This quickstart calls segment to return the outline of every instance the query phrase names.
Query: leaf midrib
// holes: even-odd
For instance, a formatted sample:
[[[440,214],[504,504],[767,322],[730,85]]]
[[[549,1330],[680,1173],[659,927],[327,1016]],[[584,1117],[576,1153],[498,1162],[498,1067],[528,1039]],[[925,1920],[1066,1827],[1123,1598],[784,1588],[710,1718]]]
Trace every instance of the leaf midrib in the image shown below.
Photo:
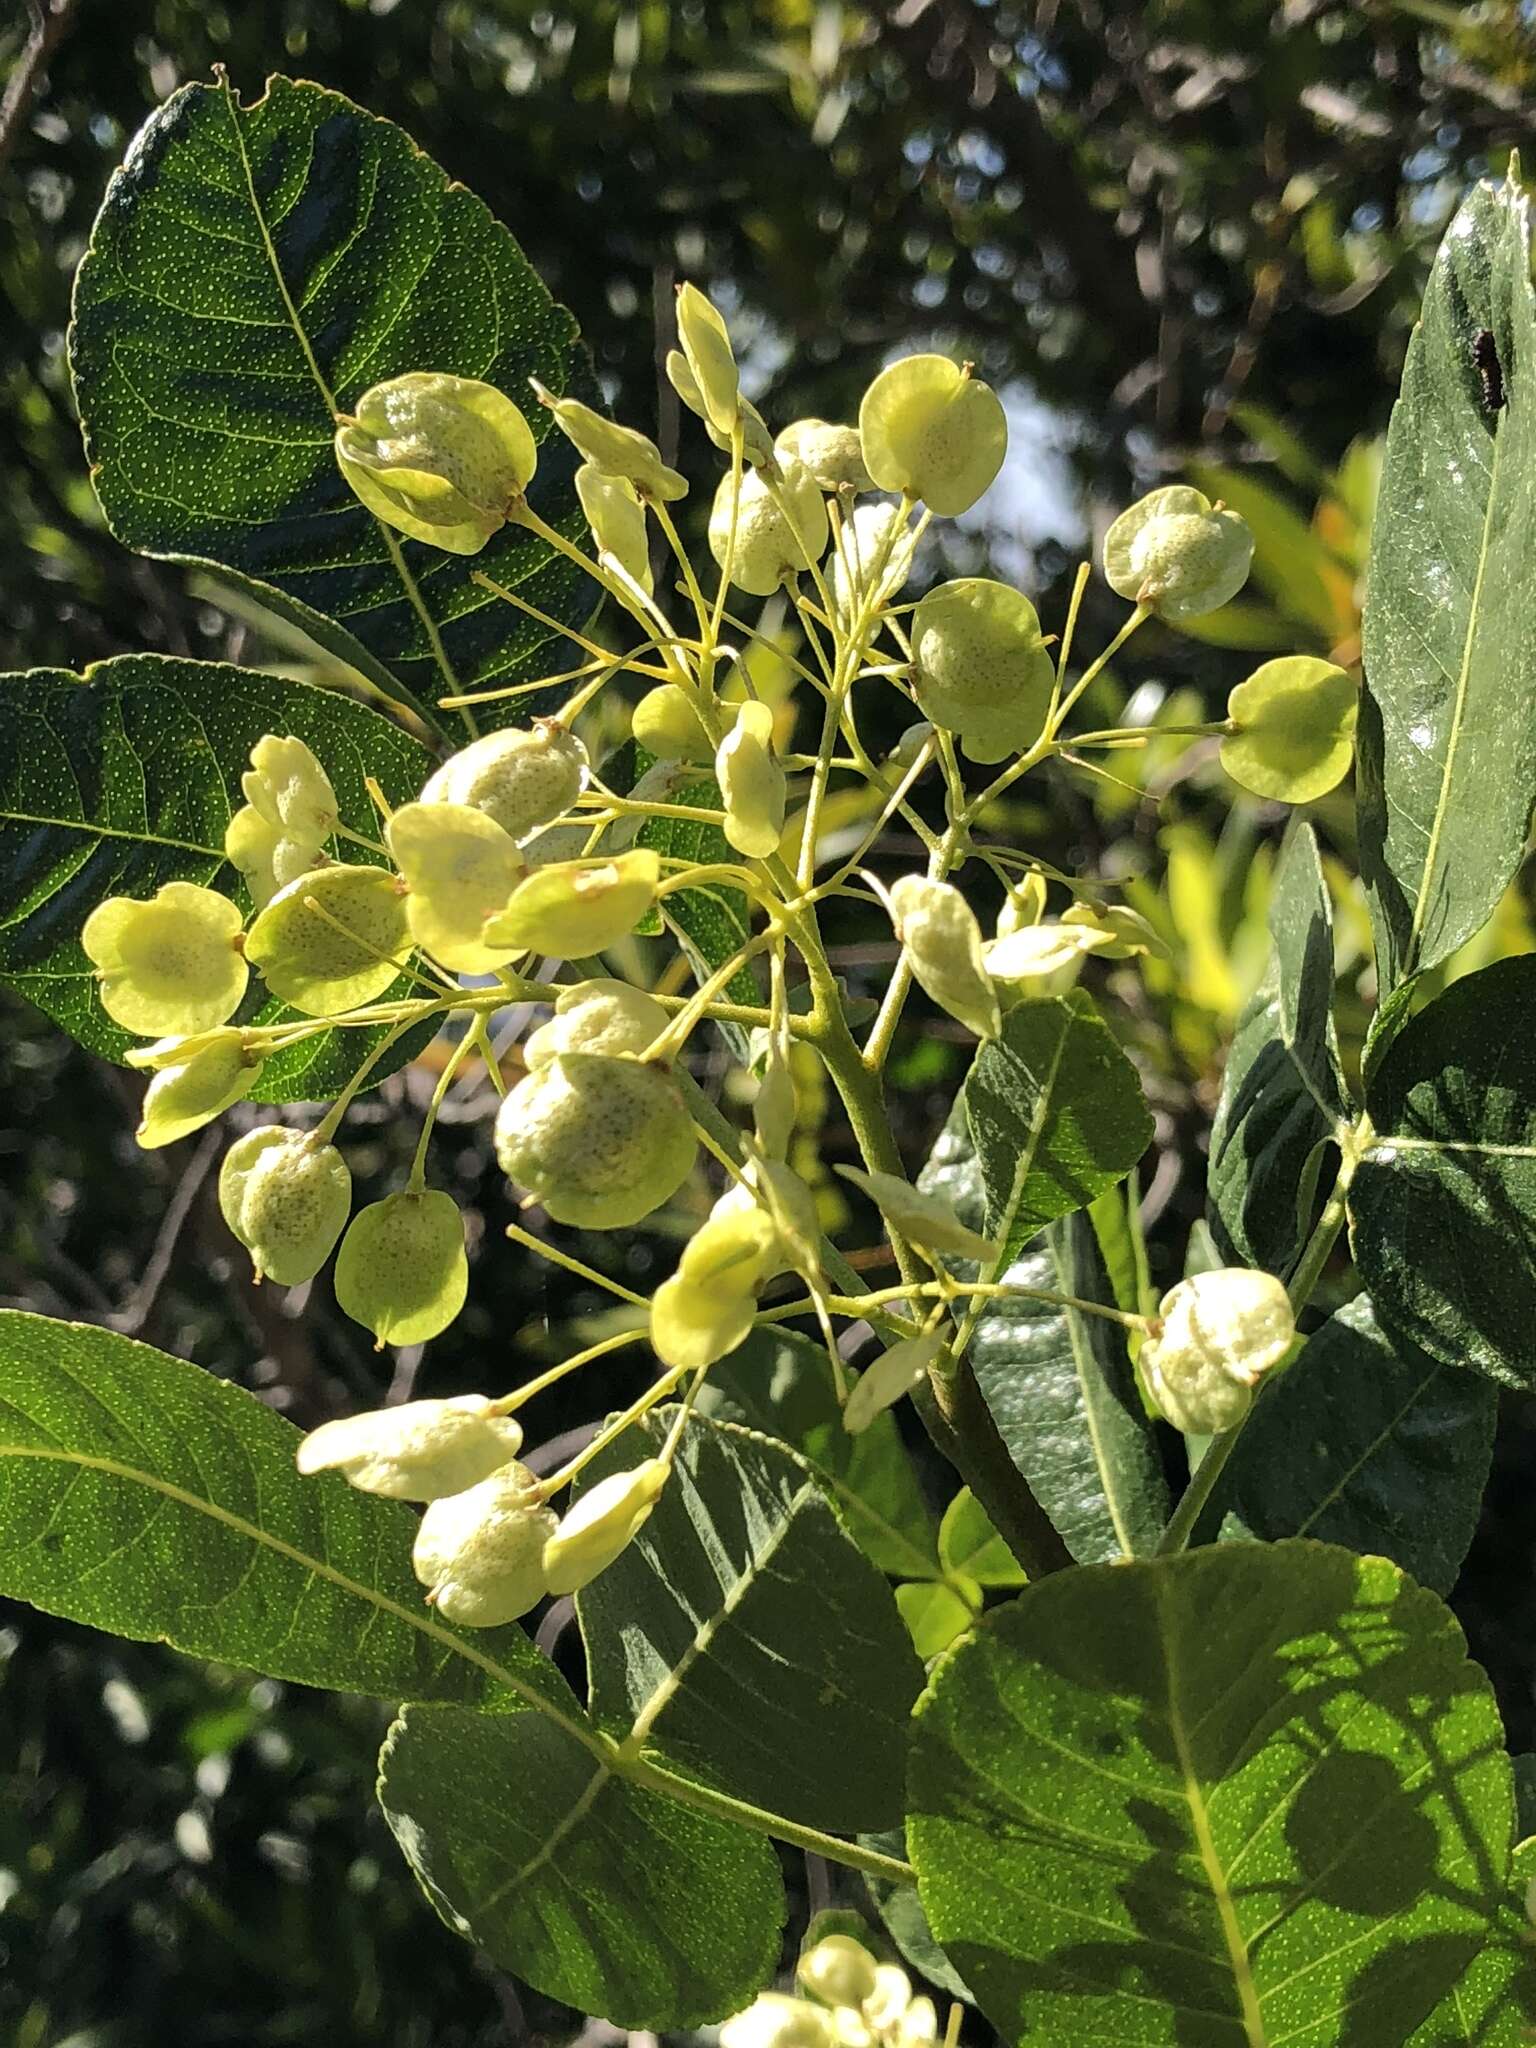
[[[1240,2009],[1248,2048],[1270,2048],[1248,1948],[1213,1834],[1204,1789],[1194,1765],[1182,1710],[1174,1624],[1162,1613],[1162,1633],[1167,1674],[1167,1706],[1168,1724],[1190,1817],[1190,1825],[1215,1904]],[[1166,1593],[1160,1584],[1155,1595],[1160,1612],[1165,1606]]]
[[[257,193],[253,170],[241,122],[241,111],[231,83],[225,78],[222,89],[246,184],[249,202],[267,259],[291,328],[303,352],[308,369],[334,422],[340,418],[335,396],[319,364],[312,345],[282,271],[271,232]],[[450,694],[459,693],[459,678],[447,654],[440,630],[406,561],[398,536],[375,514],[370,514],[409,602],[426,633],[435,663]],[[461,714],[472,736],[479,730],[472,710],[465,708]]]
[[[95,837],[121,840],[140,845],[154,846],[204,856],[219,862],[226,860],[224,849],[175,839],[151,832],[103,825],[87,818],[56,818],[3,809],[0,813],[0,824],[14,823],[51,829],[75,831]]]
[[[1468,618],[1457,682],[1451,732],[1441,773],[1440,788],[1428,836],[1428,842],[1403,962],[1405,977],[1412,975],[1423,936],[1445,820],[1449,812],[1451,780],[1460,743],[1470,683],[1471,662],[1479,630],[1481,594],[1490,552],[1490,536],[1498,493],[1499,461],[1503,432],[1503,420],[1496,420],[1492,438],[1492,456],[1476,573],[1469,601]]]
[[[225,1526],[248,1541],[285,1558],[377,1610],[403,1622],[419,1634],[468,1661],[558,1725],[600,1758],[607,1759],[607,1743],[567,1716],[517,1674],[426,1615],[418,1613],[220,1505],[121,1460],[47,1446],[0,1444],[0,1458],[32,1459],[95,1472],[142,1487]]]
[[[663,1711],[676,1696],[693,1664],[708,1653],[716,1634],[727,1623],[789,1535],[796,1518],[807,1500],[814,1500],[819,1492],[813,1479],[807,1476],[785,1505],[783,1519],[770,1538],[725,1593],[719,1607],[701,1622],[693,1639],[636,1714],[620,1748],[623,1755],[638,1754]]]

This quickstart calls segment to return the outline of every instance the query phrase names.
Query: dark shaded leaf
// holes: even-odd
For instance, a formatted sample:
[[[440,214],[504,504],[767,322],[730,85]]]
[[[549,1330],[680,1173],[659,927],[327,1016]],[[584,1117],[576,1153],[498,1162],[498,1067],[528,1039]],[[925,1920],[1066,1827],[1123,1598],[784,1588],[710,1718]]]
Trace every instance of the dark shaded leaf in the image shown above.
[[[1000,1241],[1005,1259],[1012,1259],[1047,1221],[1084,1206],[1131,1171],[1151,1140],[1153,1125],[1135,1072],[1086,993],[1079,990],[1062,1000],[1021,1004],[1005,1016],[1002,1037],[981,1047],[964,1090],[967,1120],[982,1172],[987,1202],[986,1233]]]
[[[1274,944],[1269,969],[1239,1021],[1229,1054],[1212,1135],[1208,1183],[1211,1224],[1225,1257],[1283,1274],[1293,1263],[1310,1228],[1324,1143],[1337,1136],[1350,1115],[1333,1020],[1334,959],[1331,910],[1314,833],[1309,823],[1297,819],[1288,831],[1275,872],[1270,918]]]
[[[1374,1131],[1350,1190],[1351,1237],[1359,1271],[1387,1336],[1450,1367],[1469,1367],[1510,1386],[1536,1386],[1536,1039],[1530,1027],[1536,996],[1536,955],[1505,960],[1458,981],[1404,1027],[1376,1068],[1367,1096]]]
[[[1497,1392],[1486,1382],[1402,1344],[1392,1346],[1377,1326],[1368,1297],[1361,1295],[1329,1319],[1262,1397],[1244,1430],[1223,1479],[1224,1537],[1313,1536],[1360,1552],[1384,1554],[1438,1593],[1450,1592],[1473,1536],[1489,1471],[1497,1416]]]
[[[1122,1325],[1078,1310],[1024,1297],[988,1301],[977,1317],[968,1353],[974,1373],[1011,1457],[1075,1558],[1085,1563],[1150,1551],[1166,1524],[1169,1502],[1155,1435],[1135,1383]],[[1059,1220],[996,1276],[1006,1282],[1116,1306],[1091,1216],[1081,1214]],[[920,1178],[923,1189],[948,1198],[966,1223],[979,1224],[982,1206],[979,1167],[960,1118],[952,1117]]]
[[[826,1353],[820,1346],[791,1331],[760,1326],[744,1344],[713,1367],[700,1406],[721,1419],[740,1422],[789,1444],[815,1465],[860,1547],[882,1570],[896,1576],[918,1578],[938,1575],[935,1528],[892,1412],[883,1413],[863,1432],[851,1436],[842,1426]]]
[[[843,1834],[892,1825],[900,1817],[908,1712],[922,1681],[919,1666],[884,1579],[846,1536],[812,1468],[780,1445],[731,1426],[695,1419],[684,1432],[671,1479],[636,1541],[576,1598],[589,1658],[592,1715],[597,1725],[668,1769],[802,1822]],[[627,1431],[582,1474],[587,1485],[657,1454],[666,1435],[666,1411]]]

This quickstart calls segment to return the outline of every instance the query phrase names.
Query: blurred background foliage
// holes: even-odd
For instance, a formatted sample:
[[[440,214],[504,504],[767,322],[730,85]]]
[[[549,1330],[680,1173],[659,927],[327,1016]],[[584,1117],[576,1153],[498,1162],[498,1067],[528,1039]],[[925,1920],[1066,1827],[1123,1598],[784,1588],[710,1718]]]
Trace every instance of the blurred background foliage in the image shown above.
[[[894,0],[654,0],[535,6],[501,0],[5,0],[0,121],[0,668],[85,663],[138,647],[266,664],[348,687],[349,677],[195,570],[131,558],[106,534],[85,474],[64,363],[70,284],[109,174],[141,121],[177,86],[223,65],[247,96],[275,69],[319,80],[393,120],[490,203],[581,322],[612,405],[706,476],[706,451],[658,375],[676,279],[702,281],[730,311],[754,395],[769,417],[846,416],[886,355],[918,345],[963,351],[1007,396],[1014,442],[1001,483],[925,571],[988,569],[1020,580],[1058,630],[1075,563],[1129,494],[1183,476],[1244,511],[1259,538],[1251,586],[1194,641],[1147,631],[1085,706],[1095,724],[1208,719],[1254,657],[1286,649],[1357,663],[1360,595],[1383,431],[1430,255],[1458,196],[1528,129],[1536,66],[1529,0],[1032,0]],[[581,2033],[590,2048],[616,2037],[486,1971],[415,1895],[369,1797],[380,1711],[194,1665],[10,1608],[0,1611],[0,2040],[20,2048],[386,2043],[437,2048]],[[0,1299],[133,1332],[241,1380],[304,1423],[381,1397],[502,1386],[554,1353],[551,1326],[594,1325],[604,1306],[517,1252],[477,1259],[469,1312],[430,1352],[375,1360],[319,1284],[288,1296],[249,1285],[213,1198],[218,1136],[142,1156],[131,1142],[137,1079],[78,1054],[35,1014],[6,998],[0,1031]],[[1156,1280],[1171,1282],[1202,1204],[1203,1146],[1231,1026],[1262,970],[1276,810],[1232,795],[1207,744],[1165,738],[1013,791],[994,823],[1063,869],[1122,890],[1165,934],[1172,960],[1101,984],[1158,1116],[1141,1184]],[[1484,1525],[1455,1603],[1499,1688],[1515,1749],[1536,1745],[1536,1499],[1527,1481],[1536,1416],[1511,1398]],[[488,1153],[487,1079],[471,1073],[450,1100],[434,1164],[488,1241],[513,1217]],[[915,1009],[893,1068],[908,1162],[919,1161],[963,1068],[963,1035]],[[1355,1055],[1371,999],[1368,932],[1352,886],[1352,807],[1342,792],[1316,808],[1338,897],[1341,1033]],[[348,1127],[364,1199],[401,1169],[432,1057],[360,1104]],[[584,1249],[643,1290],[671,1261],[666,1230]],[[887,972],[890,936],[855,919],[834,935],[855,994]],[[1450,974],[1534,942],[1520,888]],[[829,1874],[792,1858],[798,1897],[828,1904]],[[828,1106],[811,1084],[802,1103],[806,1157]],[[1110,631],[1099,587],[1084,610],[1087,639]]]

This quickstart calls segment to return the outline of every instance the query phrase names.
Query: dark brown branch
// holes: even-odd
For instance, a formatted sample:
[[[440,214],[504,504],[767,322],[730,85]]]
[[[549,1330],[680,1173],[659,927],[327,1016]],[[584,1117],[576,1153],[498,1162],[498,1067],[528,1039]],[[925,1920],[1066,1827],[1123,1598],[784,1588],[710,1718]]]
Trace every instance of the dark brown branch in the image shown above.
[[[78,0],[43,0],[33,8],[34,24],[30,36],[8,80],[0,106],[0,165],[9,157],[46,65],[68,31]]]

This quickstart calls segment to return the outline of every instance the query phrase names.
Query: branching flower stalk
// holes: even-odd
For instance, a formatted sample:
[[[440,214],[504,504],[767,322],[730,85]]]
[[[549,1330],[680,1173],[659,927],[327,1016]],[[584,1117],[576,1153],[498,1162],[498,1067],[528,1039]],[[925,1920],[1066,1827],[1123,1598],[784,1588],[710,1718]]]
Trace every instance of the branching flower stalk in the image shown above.
[[[970,369],[930,355],[894,362],[865,393],[857,426],[797,421],[775,439],[743,398],[718,315],[695,293],[690,314],[708,343],[672,373],[724,456],[701,564],[672,514],[688,485],[645,436],[539,385],[535,394],[583,458],[576,485],[592,545],[578,546],[527,504],[537,445],[514,396],[456,377],[419,372],[373,388],[337,426],[337,460],[356,493],[391,529],[466,555],[510,522],[580,569],[636,638],[612,648],[477,571],[478,586],[571,644],[578,657],[534,682],[444,697],[444,707],[487,713],[535,691],[558,712],[486,732],[438,768],[413,803],[379,806],[382,845],[342,826],[325,764],[300,740],[271,734],[258,743],[228,847],[257,909],[251,921],[215,892],[173,882],[147,903],[112,898],[83,932],[109,1015],[154,1042],[142,1142],[168,1143],[250,1093],[266,1059],[336,1029],[369,1033],[351,1080],[312,1131],[265,1125],[234,1146],[220,1200],[259,1272],[295,1285],[336,1256],[336,1298],[381,1343],[428,1342],[457,1315],[468,1281],[463,1226],[451,1197],[427,1183],[431,1131],[456,1074],[476,1055],[496,1085],[496,1152],[512,1184],[558,1226],[627,1231],[668,1205],[715,1160],[724,1184],[651,1300],[515,1223],[515,1245],[607,1292],[634,1321],[493,1399],[423,1402],[326,1427],[307,1442],[300,1464],[425,1503],[415,1565],[436,1614],[461,1626],[495,1626],[590,1581],[632,1542],[661,1496],[707,1373],[760,1327],[813,1334],[850,1430],[906,1396],[1032,1577],[1070,1561],[983,1402],[967,1355],[988,1304],[1023,1298],[1104,1319],[1138,1339],[1141,1378],[1164,1415],[1215,1440],[1164,1541],[1187,1542],[1264,1373],[1284,1357],[1342,1215],[1343,1179],[1292,1287],[1239,1268],[1181,1284],[1150,1317],[1019,1281],[1009,1212],[969,1219],[907,1179],[885,1098],[884,1072],[914,988],[985,1043],[1069,994],[1090,957],[1132,958],[1156,943],[1141,921],[990,830],[1008,791],[1073,747],[1137,745],[1141,728],[1069,729],[1079,702],[1151,618],[1171,627],[1223,605],[1245,581],[1253,542],[1241,519],[1188,490],[1154,492],[1110,528],[1103,569],[1129,610],[1099,654],[1073,668],[1089,566],[1079,572],[1055,650],[1028,599],[998,581],[966,577],[906,596],[930,522],[968,510],[996,478],[1007,443],[1002,405]],[[1335,670],[1275,663],[1240,685],[1218,733],[1230,772],[1268,796],[1307,793],[1346,772],[1350,742]],[[823,1234],[811,1190],[789,1162],[797,1059],[819,1059],[839,1096],[863,1164],[854,1178],[883,1215],[896,1278],[868,1288]],[[403,1186],[350,1220],[350,1176],[336,1144],[349,1104],[411,1032],[454,1030]],[[540,1481],[518,1460],[524,1407],[556,1382],[642,1342],[658,1361],[650,1385],[555,1475]],[[702,891],[730,892],[749,929],[696,971],[691,995],[610,974],[607,959],[650,919],[676,934]],[[862,1043],[829,958],[822,917],[838,903],[883,904],[899,951]],[[740,1129],[703,1096],[688,1069],[697,1034],[711,1022],[754,1031],[752,1128]],[[795,747],[795,704],[760,697],[747,662],[755,645],[775,651],[786,605],[804,646],[782,665],[821,709],[808,751]],[[680,1392],[661,1450],[630,1471],[576,1483],[639,1420]],[[584,738],[623,691],[644,773],[590,760]],[[490,1020],[513,1003],[550,1007],[507,1076],[491,1051]],[[840,789],[866,791],[856,846],[829,859],[827,807]],[[233,1024],[253,968],[296,1015],[266,1028]],[[925,849],[917,872],[875,873],[898,821]],[[851,1377],[838,1326],[867,1325],[880,1352]],[[895,695],[908,730],[885,760],[868,737]],[[652,587],[651,522],[678,572],[673,593]],[[697,859],[672,852],[679,824],[714,839]],[[578,858],[550,856],[552,830],[585,834]],[[1275,691],[1288,706],[1283,746],[1272,739]],[[818,1837],[816,1847],[874,1867],[867,1855]],[[1002,895],[989,937],[975,904]],[[742,997],[766,966],[766,1001]],[[790,1001],[794,962],[809,1004]]]

